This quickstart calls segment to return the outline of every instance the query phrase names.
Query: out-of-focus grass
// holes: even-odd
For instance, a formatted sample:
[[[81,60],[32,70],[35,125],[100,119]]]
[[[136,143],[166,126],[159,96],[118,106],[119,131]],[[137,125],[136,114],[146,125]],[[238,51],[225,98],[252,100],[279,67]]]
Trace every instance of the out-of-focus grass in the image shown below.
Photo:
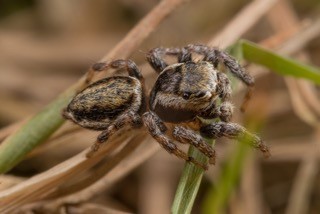
[[[189,213],[192,209],[193,202],[197,195],[197,191],[199,187],[204,173],[204,169],[197,167],[193,164],[189,163],[186,163],[183,170],[183,174],[181,176],[179,184],[173,204],[172,209],[172,213]],[[189,150],[188,155],[194,158],[202,163],[208,163],[208,158],[203,154],[192,146],[191,146]],[[214,141],[206,138],[206,142],[214,147]],[[184,204],[186,206],[180,206]]]
[[[244,59],[254,63],[262,65],[281,75],[286,75],[310,80],[317,84],[320,84],[320,70],[311,66],[301,63],[297,61],[273,52],[248,41],[241,40],[229,48],[230,53],[239,60],[243,60]],[[247,153],[246,149],[248,146],[243,143],[239,143],[234,153],[225,165],[223,169],[222,177],[220,178],[216,188],[210,193],[205,203],[205,213],[221,213],[240,175],[245,155]],[[172,212],[176,214],[185,213],[191,213],[192,207],[199,188],[204,171],[197,169],[198,167],[192,164],[186,163],[184,170],[181,177],[172,208]],[[207,160],[203,158],[203,154],[199,154],[192,146],[189,150],[189,154],[195,155],[194,157],[199,161],[205,163]]]
[[[9,170],[14,166],[22,159],[33,149],[38,145],[48,139],[51,134],[63,124],[64,120],[61,115],[61,109],[67,104],[74,94],[74,90],[68,90],[45,108],[44,110],[40,112],[31,119],[25,124],[16,132],[10,136],[1,144],[0,149],[0,173],[4,173]]]

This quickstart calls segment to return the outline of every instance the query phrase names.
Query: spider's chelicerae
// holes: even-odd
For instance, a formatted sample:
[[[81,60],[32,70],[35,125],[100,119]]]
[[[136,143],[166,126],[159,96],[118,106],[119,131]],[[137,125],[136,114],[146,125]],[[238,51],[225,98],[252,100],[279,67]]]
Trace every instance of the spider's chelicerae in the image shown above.
[[[236,60],[225,52],[218,49],[202,45],[190,45],[183,48],[156,48],[148,52],[146,58],[155,71],[159,74],[149,96],[149,108],[146,112],[143,77],[135,63],[129,60],[116,60],[109,63],[97,63],[92,67],[95,72],[111,68],[128,70],[129,76],[115,76],[103,79],[90,85],[73,98],[63,114],[66,118],[86,128],[102,131],[91,150],[97,150],[100,144],[104,142],[116,131],[128,123],[133,127],[140,127],[144,124],[152,136],[166,151],[207,170],[207,165],[200,163],[178,148],[174,141],[191,144],[208,157],[210,165],[215,163],[215,150],[201,138],[203,137],[216,139],[223,137],[249,140],[252,146],[261,150],[267,158],[270,154],[267,145],[257,136],[248,132],[245,128],[238,124],[229,122],[232,116],[233,108],[230,102],[231,92],[230,82],[226,74],[218,69],[223,64],[229,71],[249,87],[254,86],[254,79],[238,64]],[[165,55],[177,57],[178,63],[168,65],[164,59]],[[192,53],[203,55],[203,59],[196,62],[192,61]],[[216,119],[221,119],[217,122],[203,123],[203,119]]]

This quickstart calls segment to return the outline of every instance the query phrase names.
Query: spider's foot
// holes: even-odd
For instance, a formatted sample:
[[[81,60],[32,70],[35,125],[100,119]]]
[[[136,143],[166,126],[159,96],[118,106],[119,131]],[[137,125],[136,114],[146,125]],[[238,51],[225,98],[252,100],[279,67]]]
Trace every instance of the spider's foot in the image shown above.
[[[192,163],[201,168],[204,170],[208,170],[208,165],[206,164],[204,164],[196,160],[192,157],[189,157],[189,159],[187,161]]]
[[[269,146],[267,146],[263,144],[261,145],[260,145],[259,149],[263,152],[264,158],[269,158],[271,155],[270,151],[268,147]]]
[[[215,165],[216,161],[216,157],[215,156],[210,158],[209,159],[209,164]]]
[[[100,146],[100,144],[98,143],[94,143],[91,147],[90,151],[86,154],[86,157],[89,158],[93,156],[94,154],[95,153],[99,150]]]

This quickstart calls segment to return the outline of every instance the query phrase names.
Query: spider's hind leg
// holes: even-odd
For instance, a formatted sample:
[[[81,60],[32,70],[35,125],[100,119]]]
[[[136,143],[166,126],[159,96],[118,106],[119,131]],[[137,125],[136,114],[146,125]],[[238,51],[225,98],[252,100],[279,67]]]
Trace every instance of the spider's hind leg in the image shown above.
[[[131,125],[133,128],[137,128],[142,126],[142,121],[141,116],[133,112],[127,112],[120,116],[116,119],[110,123],[106,130],[105,130],[99,134],[95,143],[91,146],[91,150],[87,153],[86,157],[91,157],[95,152],[99,150],[100,146],[107,141],[110,137],[127,124]]]
[[[87,74],[85,81],[86,84],[90,84],[90,82],[91,82],[95,72],[99,72],[108,70],[108,69],[112,68],[117,70],[124,69],[128,72],[129,76],[135,77],[136,78],[141,81],[143,80],[143,77],[139,69],[136,64],[132,60],[118,59],[119,60],[115,60],[108,62],[100,62],[93,64]]]

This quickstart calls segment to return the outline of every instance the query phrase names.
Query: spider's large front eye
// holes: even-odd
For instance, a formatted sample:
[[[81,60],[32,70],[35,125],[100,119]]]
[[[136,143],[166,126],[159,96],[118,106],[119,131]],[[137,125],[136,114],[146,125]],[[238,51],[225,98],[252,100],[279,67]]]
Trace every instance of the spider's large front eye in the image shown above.
[[[191,94],[191,92],[184,92],[182,96],[184,98],[182,99],[188,100],[190,98]]]

